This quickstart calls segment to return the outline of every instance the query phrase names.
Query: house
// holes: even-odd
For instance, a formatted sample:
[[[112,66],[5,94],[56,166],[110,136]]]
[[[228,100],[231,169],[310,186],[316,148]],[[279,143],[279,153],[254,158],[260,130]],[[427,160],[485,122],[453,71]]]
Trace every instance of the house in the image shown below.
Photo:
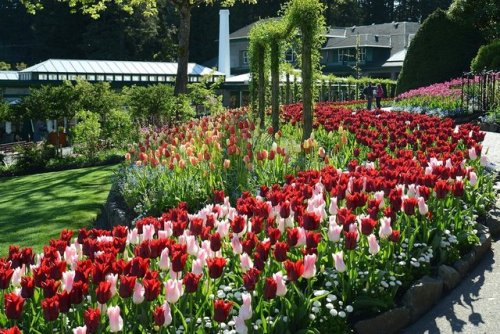
[[[413,22],[391,22],[393,23],[375,24],[362,26],[344,27],[330,27],[325,34],[326,42],[321,50],[321,61],[324,73],[329,73],[339,76],[346,76],[355,74],[356,56],[356,48],[360,51],[358,62],[363,76],[396,79],[401,70],[408,46],[421,24]],[[230,56],[231,74],[240,74],[249,72],[249,64],[248,53],[250,29],[257,23],[253,23],[235,31],[229,35],[230,45]],[[292,50],[287,50],[285,56],[288,62],[294,63],[296,55]],[[276,20],[279,18],[271,18],[265,20]]]

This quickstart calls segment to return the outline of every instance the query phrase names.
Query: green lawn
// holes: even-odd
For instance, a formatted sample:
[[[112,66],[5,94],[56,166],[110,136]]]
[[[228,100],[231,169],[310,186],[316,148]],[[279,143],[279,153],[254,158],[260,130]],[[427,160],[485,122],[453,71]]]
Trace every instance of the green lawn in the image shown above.
[[[35,251],[40,252],[51,238],[58,237],[61,230],[66,228],[74,230],[84,227],[89,227],[105,202],[111,186],[111,176],[118,166],[103,166],[8,178],[0,178],[0,256],[6,255],[10,244],[33,247]]]

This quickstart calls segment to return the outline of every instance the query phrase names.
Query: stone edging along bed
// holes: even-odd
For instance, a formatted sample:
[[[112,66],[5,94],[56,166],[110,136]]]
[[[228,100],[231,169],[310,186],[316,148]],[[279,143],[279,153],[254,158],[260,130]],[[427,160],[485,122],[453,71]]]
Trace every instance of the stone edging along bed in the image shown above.
[[[441,298],[445,294],[454,289],[468,273],[471,270],[477,265],[491,247],[492,240],[491,235],[500,236],[500,208],[497,202],[497,206],[489,213],[484,225],[478,222],[477,228],[480,241],[480,245],[475,246],[471,251],[458,260],[451,266],[443,265],[439,266],[437,277],[425,276],[414,283],[406,292],[403,296],[398,306],[381,314],[369,319],[362,320],[354,324],[355,332],[359,334],[368,334],[383,333],[388,334],[397,333],[417,320],[433,307]]]
[[[359,334],[376,334],[380,333],[389,334],[398,332],[417,320],[434,306],[442,296],[455,288],[471,269],[475,267],[491,247],[492,240],[490,235],[500,236],[500,200],[488,214],[484,224],[477,223],[477,229],[480,240],[480,245],[474,246],[474,248],[451,266],[443,265],[439,266],[437,277],[425,276],[414,283],[404,294],[398,306],[372,318],[359,321],[354,324],[354,331]],[[113,185],[103,210],[99,224],[101,228],[111,228],[117,225],[130,225],[130,212],[126,213],[125,205],[117,189]]]

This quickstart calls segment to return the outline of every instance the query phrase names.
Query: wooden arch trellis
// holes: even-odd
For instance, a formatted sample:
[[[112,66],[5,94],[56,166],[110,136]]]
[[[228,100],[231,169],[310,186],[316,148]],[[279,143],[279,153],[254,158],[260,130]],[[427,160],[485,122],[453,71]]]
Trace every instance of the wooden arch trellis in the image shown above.
[[[266,66],[271,66],[271,91],[273,130],[275,134],[279,129],[279,101],[280,93],[279,89],[280,75],[280,57],[282,57],[284,42],[298,31],[300,35],[301,52],[300,63],[302,71],[303,127],[303,140],[308,139],[312,133],[313,117],[313,110],[314,80],[315,74],[320,74],[320,48],[323,42],[323,33],[326,28],[323,13],[324,7],[319,0],[292,0],[284,7],[284,16],[278,21],[269,21],[256,24],[250,32],[250,44],[249,51],[252,80],[251,94],[253,108],[257,107],[261,128],[265,127],[265,90],[267,81],[266,76]]]

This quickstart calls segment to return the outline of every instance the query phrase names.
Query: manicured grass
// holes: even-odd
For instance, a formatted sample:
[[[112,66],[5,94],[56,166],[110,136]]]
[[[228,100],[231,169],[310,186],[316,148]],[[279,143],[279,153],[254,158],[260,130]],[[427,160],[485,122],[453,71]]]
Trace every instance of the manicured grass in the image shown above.
[[[115,166],[103,166],[24,176],[0,179],[0,257],[7,254],[9,245],[14,244],[25,247],[30,245],[37,252],[41,251],[51,238],[58,237],[62,229],[77,229],[90,226],[104,204],[110,190],[112,173],[119,167]]]

